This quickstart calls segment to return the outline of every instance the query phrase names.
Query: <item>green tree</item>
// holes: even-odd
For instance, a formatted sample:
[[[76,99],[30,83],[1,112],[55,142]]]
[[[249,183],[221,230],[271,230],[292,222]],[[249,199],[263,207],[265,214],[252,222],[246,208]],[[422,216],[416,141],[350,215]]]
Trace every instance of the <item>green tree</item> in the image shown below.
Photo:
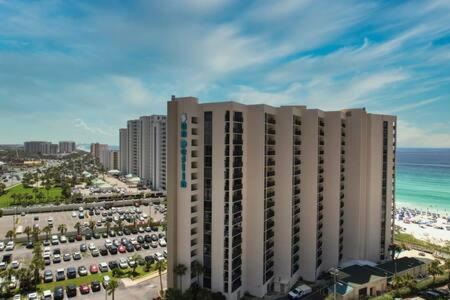
[[[202,264],[196,260],[194,260],[191,264],[191,269],[193,273],[197,276],[197,283],[200,287],[200,277],[203,273],[204,272],[204,268]]]
[[[81,227],[81,226],[80,222],[77,222],[74,226],[74,227],[77,231],[77,235],[80,235]]]
[[[108,221],[105,223],[106,231],[109,232],[110,230],[111,224],[112,223]]]
[[[112,296],[112,300],[116,299],[115,298],[115,292],[119,285],[119,284],[117,280],[113,278],[114,279],[111,279],[107,287],[107,294]]]
[[[24,230],[24,232],[27,236],[27,240],[29,243],[30,239],[30,235],[32,234],[32,228],[30,226],[26,226]]]
[[[179,286],[180,290],[184,290],[182,288],[182,276],[184,276],[185,275],[187,271],[187,267],[183,264],[177,264],[174,268],[174,273],[178,276],[179,280]]]
[[[436,276],[444,274],[441,266],[439,260],[435,260],[428,265],[428,272],[433,278],[433,285],[434,285],[436,277]]]
[[[33,248],[33,256],[31,261],[30,268],[33,272],[34,281],[35,285],[36,285],[40,283],[40,271],[44,270],[45,266],[44,260],[43,257],[42,246],[40,242],[36,242]]]
[[[13,230],[9,230],[5,235],[5,237],[11,241],[15,236],[15,232]]]
[[[162,295],[164,289],[163,289],[162,272],[166,267],[167,265],[165,261],[163,260],[158,260],[155,262],[155,266],[158,271],[160,280],[160,294]]]
[[[67,230],[67,226],[64,224],[60,224],[58,227],[58,231],[63,235]]]
[[[400,253],[402,249],[400,246],[394,243],[388,246],[388,251],[389,251],[391,255],[391,259],[394,260],[397,258]]]
[[[0,183],[0,196],[4,194],[5,193],[6,185],[2,183]]]
[[[44,232],[46,236],[46,240],[49,240],[49,236],[51,233],[52,229],[51,227],[47,225],[48,226],[45,226],[42,230],[42,232]]]
[[[176,300],[183,299],[183,295],[181,290],[176,288],[168,288],[165,292],[164,300]]]
[[[29,268],[21,267],[17,272],[17,276],[20,283],[20,286],[21,290],[26,292],[31,290],[33,287],[33,271]]]
[[[142,260],[142,257],[138,254],[134,254],[132,257],[132,259],[135,263],[133,267],[132,268],[132,276],[135,276],[136,274],[136,269],[138,265],[139,260]]]
[[[450,282],[450,259],[446,258],[448,259],[445,259],[443,267],[444,267],[444,268],[448,273],[448,279]]]
[[[39,235],[41,231],[38,227],[33,227],[32,233],[34,241],[37,242],[39,238]]]
[[[92,233],[93,234],[96,227],[96,222],[93,220],[92,219],[89,223],[89,228],[91,229]]]

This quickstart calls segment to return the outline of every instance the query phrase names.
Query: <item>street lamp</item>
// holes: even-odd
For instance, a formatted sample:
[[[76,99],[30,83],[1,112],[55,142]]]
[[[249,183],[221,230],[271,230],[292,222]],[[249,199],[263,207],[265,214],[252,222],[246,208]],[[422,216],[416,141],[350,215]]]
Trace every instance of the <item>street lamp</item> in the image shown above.
[[[333,277],[333,299],[336,300],[336,282],[337,282],[336,280],[339,273],[339,271],[338,269],[333,267],[334,268],[332,268],[328,271]]]

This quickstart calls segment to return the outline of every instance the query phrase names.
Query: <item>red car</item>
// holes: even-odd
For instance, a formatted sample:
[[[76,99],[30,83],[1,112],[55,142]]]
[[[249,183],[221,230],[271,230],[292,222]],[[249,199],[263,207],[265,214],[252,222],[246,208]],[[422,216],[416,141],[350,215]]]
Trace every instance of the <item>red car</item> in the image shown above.
[[[91,265],[90,268],[90,272],[91,274],[95,274],[98,273],[98,266],[96,265]]]
[[[88,284],[81,284],[79,288],[80,289],[80,293],[83,294],[88,294],[90,292],[90,288]]]
[[[126,247],[123,245],[121,245],[118,247],[118,251],[121,253],[125,253],[126,251]]]

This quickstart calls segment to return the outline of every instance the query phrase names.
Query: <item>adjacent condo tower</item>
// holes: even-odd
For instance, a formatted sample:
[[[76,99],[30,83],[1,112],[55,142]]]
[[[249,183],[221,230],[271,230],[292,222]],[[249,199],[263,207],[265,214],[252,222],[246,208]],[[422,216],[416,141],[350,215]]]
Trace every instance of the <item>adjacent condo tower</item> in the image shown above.
[[[233,102],[199,104],[196,98],[173,98],[168,103],[168,153],[167,184],[168,206],[168,286],[185,288],[196,282],[203,287],[222,292],[229,299],[239,299],[247,292],[260,298],[272,290],[284,293],[301,277],[312,282],[322,273],[348,260],[359,259],[381,261],[388,259],[388,247],[392,241],[394,225],[392,215],[394,207],[396,128],[396,117],[370,114],[363,109],[354,109],[326,112],[301,106],[272,107],[265,105],[245,105]],[[172,271],[177,264],[183,264],[189,268],[184,276],[179,277]],[[197,262],[204,267],[200,275],[195,271]]]

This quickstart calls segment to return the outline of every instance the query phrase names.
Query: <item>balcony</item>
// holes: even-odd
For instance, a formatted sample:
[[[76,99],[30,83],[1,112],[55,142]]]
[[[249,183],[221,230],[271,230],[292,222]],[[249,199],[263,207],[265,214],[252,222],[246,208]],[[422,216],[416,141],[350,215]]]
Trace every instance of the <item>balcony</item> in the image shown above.
[[[299,159],[295,159],[294,165],[296,166],[301,164],[301,160]]]
[[[266,116],[266,122],[270,124],[276,124],[276,122],[274,117]]]
[[[296,187],[295,189],[294,187],[293,194],[294,196],[299,195],[301,191],[300,189]]]
[[[320,120],[319,122],[319,126],[323,127],[325,125],[323,120]]]
[[[242,149],[234,149],[233,151],[233,155],[236,156],[242,156],[243,154],[243,153]]]
[[[270,229],[266,232],[266,240],[271,238],[274,237],[274,231]]]
[[[274,211],[272,209],[268,209],[266,213],[266,219],[272,218],[274,215]]]
[[[301,170],[299,169],[294,171],[294,175],[300,175],[301,174]]]
[[[243,143],[243,141],[242,136],[238,135],[239,136],[235,136],[233,140],[233,144],[236,145],[242,145]]]
[[[266,197],[269,198],[273,197],[275,194],[275,192],[273,191],[269,191],[266,193]]]
[[[271,128],[267,129],[266,133],[270,135],[274,135],[275,133],[275,129]]]
[[[270,177],[275,175],[275,171],[268,171],[266,174],[267,177]]]
[[[294,131],[294,134],[297,135],[301,135],[301,130],[298,130],[298,129]]]
[[[275,145],[276,144],[274,139],[267,139],[266,142],[267,145]]]
[[[266,160],[266,166],[274,166],[275,164],[275,160],[271,159],[267,159],[269,160]]]
[[[301,145],[301,140],[295,140],[294,143],[294,145],[298,146]]]
[[[276,154],[275,150],[267,150],[266,153],[266,155],[272,156]]]
[[[302,123],[299,119],[295,119],[294,122],[295,125],[300,126],[302,125]]]
[[[296,150],[295,152],[294,150],[294,155],[301,155],[301,151],[300,150]]]
[[[267,181],[266,184],[266,188],[269,188],[275,185],[275,181],[269,180],[271,181]]]
[[[294,185],[296,185],[300,184],[301,180],[299,179],[295,179],[294,181]]]

